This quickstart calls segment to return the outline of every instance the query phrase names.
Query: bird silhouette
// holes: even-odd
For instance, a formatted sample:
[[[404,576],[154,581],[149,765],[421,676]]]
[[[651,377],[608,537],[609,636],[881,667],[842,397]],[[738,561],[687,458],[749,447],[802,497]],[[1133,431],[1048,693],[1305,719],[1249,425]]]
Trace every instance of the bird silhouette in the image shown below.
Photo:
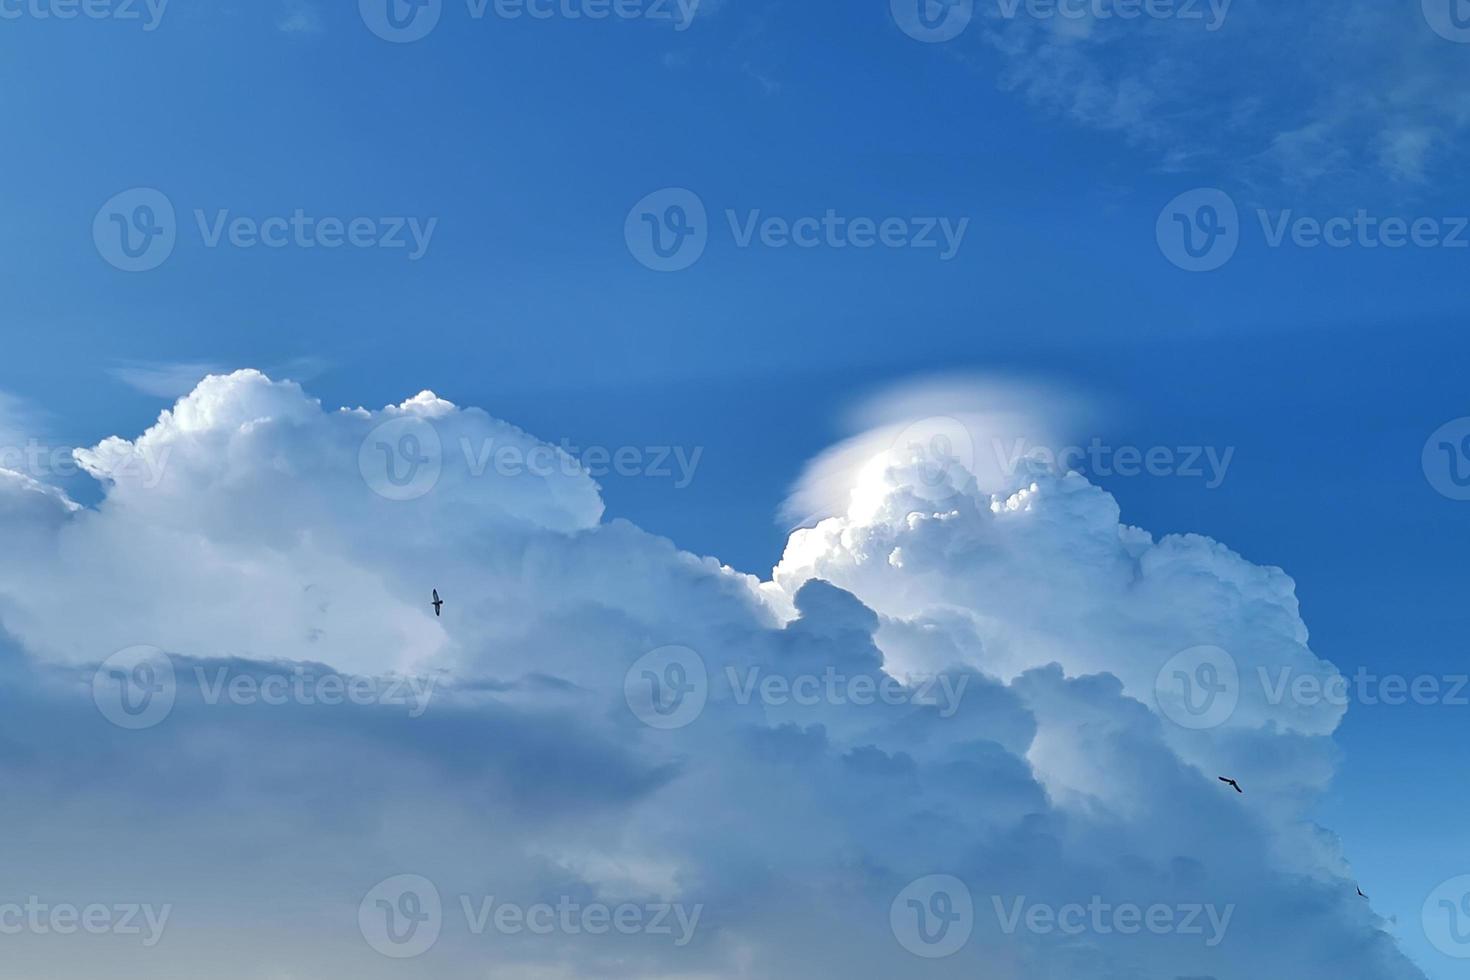
[[[1234,788],[1237,793],[1243,793],[1243,791],[1236,780],[1222,776],[1218,777],[1218,780]]]
[[[1358,896],[1364,898],[1368,898],[1361,890],[1361,886],[1357,886],[1357,892]]]
[[[436,617],[442,616],[441,609],[443,604],[444,604],[437,591],[437,589],[433,589],[433,600],[431,604],[435,608]]]

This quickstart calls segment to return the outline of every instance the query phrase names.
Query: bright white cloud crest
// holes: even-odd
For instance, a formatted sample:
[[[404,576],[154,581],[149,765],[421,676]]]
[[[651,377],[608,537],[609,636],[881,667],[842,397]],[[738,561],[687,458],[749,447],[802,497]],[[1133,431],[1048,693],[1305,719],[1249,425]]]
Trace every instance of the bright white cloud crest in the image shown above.
[[[9,797],[5,898],[171,904],[167,929],[151,948],[118,935],[8,938],[15,968],[59,976],[150,977],[206,968],[216,976],[791,978],[817,976],[1363,978],[1419,977],[1354,888],[1333,840],[1306,819],[1330,775],[1339,709],[1272,702],[1253,681],[1259,668],[1333,677],[1309,649],[1289,578],[1199,536],[1160,539],[1121,524],[1114,499],[1085,480],[1026,462],[1005,486],[935,483],[925,460],[898,456],[865,468],[847,507],[793,536],[769,583],[687,553],[623,521],[604,522],[597,485],[528,433],[426,394],[384,411],[326,410],[295,386],[246,372],[208,379],[143,435],[80,454],[107,494],[86,510],[32,481],[0,473],[0,625],[0,735]],[[110,724],[92,704],[93,667],[115,652],[144,645],[167,651],[178,685],[166,719],[141,731]],[[381,425],[421,419],[439,440],[438,479],[413,499],[389,500],[363,475],[361,451]],[[1198,646],[1227,651],[1239,678],[1210,726],[1177,725],[1157,694],[1172,683],[1171,657]],[[328,704],[323,683],[270,704],[271,678],[334,675],[410,674],[433,680],[433,701],[417,716],[390,700]],[[703,708],[662,726],[642,723],[631,689],[647,683],[646,711],[662,711],[697,686]],[[1179,660],[1199,699],[1222,681],[1213,661]],[[511,475],[484,460],[486,445],[548,464]],[[1245,798],[1216,783],[1217,770],[1241,778]],[[448,601],[441,620],[427,604],[431,585]],[[696,658],[647,658],[665,647],[692,650]]]

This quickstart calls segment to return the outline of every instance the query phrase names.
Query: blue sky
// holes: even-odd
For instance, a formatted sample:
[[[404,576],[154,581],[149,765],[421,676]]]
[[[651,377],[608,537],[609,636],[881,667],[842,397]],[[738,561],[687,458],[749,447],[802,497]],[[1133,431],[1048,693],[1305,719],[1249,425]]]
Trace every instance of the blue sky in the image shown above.
[[[684,31],[661,19],[475,18],[461,1],[445,0],[437,27],[411,44],[376,37],[354,4],[170,2],[153,31],[133,20],[40,17],[36,2],[0,24],[0,101],[5,121],[5,359],[0,386],[15,401],[9,432],[76,447],[139,433],[207,371],[251,367],[298,380],[327,405],[383,407],[427,388],[557,444],[702,448],[693,479],[601,478],[607,513],[764,579],[787,543],[776,510],[808,460],[852,432],[845,414],[890,384],[961,371],[1044,379],[1098,405],[1078,432],[1120,447],[1233,447],[1229,472],[1215,489],[1189,477],[1094,477],[1120,503],[1123,521],[1159,534],[1199,532],[1293,576],[1314,652],[1342,670],[1441,676],[1465,672],[1468,503],[1435,492],[1420,461],[1425,442],[1441,424],[1469,415],[1464,177],[1466,45],[1436,33],[1434,2],[1273,4],[1236,0],[1216,30],[1186,17],[1124,21],[1003,14],[980,0],[962,34],[938,44],[907,37],[887,5],[707,0]],[[1338,835],[1354,873],[1411,958],[1434,980],[1465,975],[1424,938],[1419,907],[1441,881],[1470,872],[1462,746],[1466,706],[1352,706],[1337,733],[1338,771],[1312,815]],[[435,221],[423,249],[210,246],[197,218],[290,216],[299,209],[314,218]],[[821,216],[967,222],[958,249],[741,246],[730,218]],[[641,264],[624,231],[632,207],[668,187],[691,190],[706,211],[706,249],[686,270],[658,273]],[[176,212],[174,250],[151,271],[122,272],[94,242],[93,224],[110,198],[143,187],[162,193]],[[1439,246],[1271,244],[1275,223],[1358,215],[1430,221]],[[1213,272],[1180,269],[1165,205],[1196,221],[1198,188],[1219,188],[1235,208],[1236,251]],[[83,503],[99,494],[80,476],[66,486]]]

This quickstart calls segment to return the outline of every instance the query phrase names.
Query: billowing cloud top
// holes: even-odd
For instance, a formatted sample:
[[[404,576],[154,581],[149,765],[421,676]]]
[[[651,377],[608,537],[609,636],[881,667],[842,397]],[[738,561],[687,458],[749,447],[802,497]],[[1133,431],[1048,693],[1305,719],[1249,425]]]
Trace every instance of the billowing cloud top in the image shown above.
[[[0,701],[0,770],[8,787],[0,929],[7,904],[138,909],[138,929],[56,930],[47,912],[4,942],[14,970],[48,976],[393,977],[665,978],[984,977],[1419,978],[1352,884],[1334,840],[1306,816],[1331,774],[1338,709],[1274,697],[1257,676],[1336,676],[1309,648],[1290,579],[1198,536],[1161,538],[1122,524],[1113,498],[1080,477],[1027,462],[999,490],[903,444],[859,468],[846,510],[794,534],[769,582],[737,572],[603,514],[597,486],[569,457],[518,429],[426,393],[383,411],[327,411],[297,387],[246,372],[207,379],[136,440],[107,439],[78,459],[106,488],[94,509],[19,474],[0,473]],[[1216,780],[1233,773],[1245,796]]]

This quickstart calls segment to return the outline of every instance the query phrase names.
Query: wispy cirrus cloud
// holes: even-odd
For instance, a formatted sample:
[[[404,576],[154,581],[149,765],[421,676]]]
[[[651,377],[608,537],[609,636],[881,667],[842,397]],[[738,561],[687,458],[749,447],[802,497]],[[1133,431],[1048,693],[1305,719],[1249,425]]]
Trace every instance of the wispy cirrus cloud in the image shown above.
[[[1461,82],[1470,59],[1470,45],[1453,43],[1433,30],[1419,5],[1316,0],[1287,6],[1256,0],[1222,0],[1149,5],[1172,15],[1120,17],[1115,2],[1038,4],[1019,0],[977,0],[971,30],[1000,58],[999,84],[1043,111],[1091,129],[1113,132],[1157,155],[1161,170],[1233,168],[1243,177],[1304,183],[1366,171],[1412,183],[1451,166],[1462,154],[1470,117],[1470,98]],[[994,59],[972,54],[977,70],[995,71]]]

